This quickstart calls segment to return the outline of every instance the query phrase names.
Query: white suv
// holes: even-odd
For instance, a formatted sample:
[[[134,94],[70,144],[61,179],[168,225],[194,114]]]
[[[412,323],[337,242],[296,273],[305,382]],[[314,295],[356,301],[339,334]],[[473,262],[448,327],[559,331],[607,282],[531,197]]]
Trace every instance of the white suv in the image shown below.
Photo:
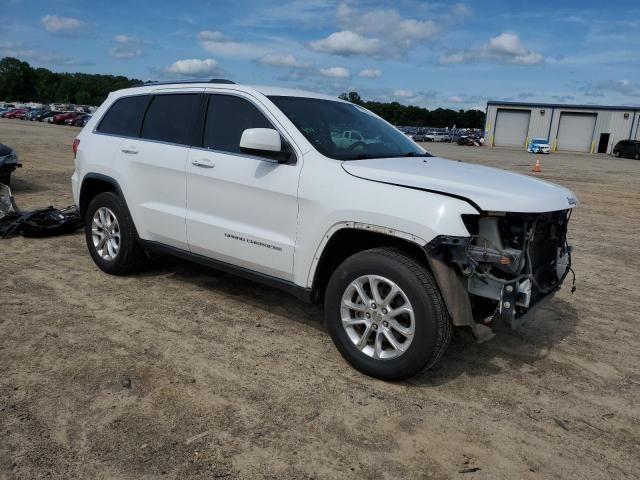
[[[274,285],[310,302],[324,302],[327,327],[339,351],[356,369],[381,379],[403,379],[438,361],[448,346],[454,325],[468,327],[480,341],[492,337],[492,326],[503,323],[516,328],[532,307],[558,290],[570,268],[570,250],[566,237],[568,221],[576,200],[572,191],[537,179],[491,168],[433,157],[384,120],[359,106],[323,95],[279,88],[242,86],[219,80],[203,83],[152,84],[111,93],[74,142],[75,166],[72,182],[75,201],[85,219],[87,246],[96,265],[108,274],[127,274],[155,252],[167,253]],[[347,131],[357,131],[368,141],[338,144],[333,139]]]

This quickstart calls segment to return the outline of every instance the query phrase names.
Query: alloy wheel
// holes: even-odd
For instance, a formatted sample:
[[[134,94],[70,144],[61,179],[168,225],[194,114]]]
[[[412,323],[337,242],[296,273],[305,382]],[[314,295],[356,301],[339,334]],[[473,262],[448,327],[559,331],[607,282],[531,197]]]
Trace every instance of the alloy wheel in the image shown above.
[[[368,356],[375,359],[386,360],[397,358],[407,351],[412,342],[415,330],[415,318],[413,308],[407,296],[397,284],[387,278],[377,275],[365,275],[354,280],[346,287],[341,300],[341,314],[342,326],[355,347]]]
[[[112,261],[117,257],[120,247],[121,236],[119,224],[116,216],[108,207],[100,207],[95,212],[92,219],[92,241],[98,255],[105,260]]]

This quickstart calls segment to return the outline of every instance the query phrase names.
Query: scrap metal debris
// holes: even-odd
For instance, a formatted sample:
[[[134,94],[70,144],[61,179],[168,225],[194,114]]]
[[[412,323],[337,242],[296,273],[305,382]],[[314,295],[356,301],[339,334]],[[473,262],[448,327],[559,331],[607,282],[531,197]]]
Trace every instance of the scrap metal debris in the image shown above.
[[[21,211],[17,206],[8,186],[0,183],[0,239],[5,239],[20,235],[32,238],[53,236],[72,232],[82,226],[82,221],[76,207],[72,206],[61,209],[57,209],[51,206],[31,211]]]

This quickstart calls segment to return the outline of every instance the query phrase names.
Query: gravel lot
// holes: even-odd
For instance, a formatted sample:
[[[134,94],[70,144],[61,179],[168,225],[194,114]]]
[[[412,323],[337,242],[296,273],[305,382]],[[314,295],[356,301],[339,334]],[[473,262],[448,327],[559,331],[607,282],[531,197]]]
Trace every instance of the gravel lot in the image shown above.
[[[140,274],[124,278],[110,277],[97,270],[86,251],[82,233],[43,240],[14,239],[0,242],[0,479],[69,478],[211,478],[542,479],[601,479],[636,478],[640,469],[640,162],[603,156],[555,154],[541,158],[544,178],[572,187],[581,201],[571,227],[578,290],[573,296],[566,287],[521,331],[480,345],[459,333],[439,366],[407,382],[387,383],[367,378],[351,369],[336,352],[323,325],[321,308],[307,305],[279,291],[176,260],[161,260]],[[73,168],[71,143],[78,129],[0,119],[0,141],[16,148],[25,167],[14,176],[13,193],[22,209],[72,203],[69,178]],[[529,173],[535,157],[519,151],[427,144],[433,154]]]

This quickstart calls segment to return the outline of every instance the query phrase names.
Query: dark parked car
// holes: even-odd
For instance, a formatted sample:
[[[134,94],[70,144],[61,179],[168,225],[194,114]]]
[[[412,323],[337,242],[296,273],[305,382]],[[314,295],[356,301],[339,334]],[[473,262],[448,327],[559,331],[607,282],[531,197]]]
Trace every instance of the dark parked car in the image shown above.
[[[16,153],[9,147],[3,144],[0,144],[0,183],[7,185],[9,185],[12,172],[17,168],[22,166],[18,162],[18,158]]]
[[[42,121],[46,121],[49,117],[52,117],[58,114],[59,112],[47,110],[44,111],[35,115],[34,120],[42,122]]]
[[[33,109],[26,113],[22,119],[24,120],[28,120],[33,121],[37,115],[45,111],[42,109]]]
[[[617,143],[613,149],[613,155],[620,157],[640,159],[640,141],[636,140],[624,140]]]

